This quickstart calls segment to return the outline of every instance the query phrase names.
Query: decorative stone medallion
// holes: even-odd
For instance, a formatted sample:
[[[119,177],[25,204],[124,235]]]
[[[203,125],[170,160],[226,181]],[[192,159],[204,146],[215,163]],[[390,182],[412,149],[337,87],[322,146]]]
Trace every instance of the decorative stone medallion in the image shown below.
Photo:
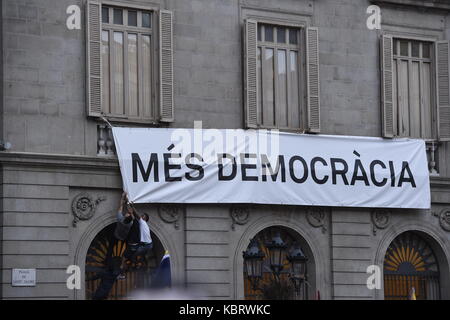
[[[72,213],[74,217],[73,226],[76,227],[77,222],[81,220],[87,220],[91,219],[94,215],[96,211],[98,204],[106,199],[105,197],[101,196],[95,200],[92,196],[87,193],[81,193],[74,197],[72,204]]]
[[[230,215],[232,219],[232,223],[231,227],[234,232],[235,229],[235,225],[245,225],[248,221],[250,214],[250,210],[248,207],[242,206],[232,206],[230,209]]]
[[[306,210],[306,218],[308,222],[312,227],[317,228],[322,228],[322,232],[326,233],[327,229],[325,224],[326,216],[326,209],[321,207],[311,207]]]
[[[439,218],[440,226],[446,231],[450,231],[450,208],[445,208],[447,209],[443,209],[439,214]]]
[[[373,234],[376,235],[377,229],[384,229],[389,225],[391,217],[391,213],[389,210],[385,209],[374,209],[376,210],[372,211],[371,218],[373,225]]]
[[[158,211],[159,216],[163,221],[167,223],[174,224],[175,229],[179,230],[179,220],[181,216],[182,208],[181,206],[173,205],[163,205],[159,206]]]

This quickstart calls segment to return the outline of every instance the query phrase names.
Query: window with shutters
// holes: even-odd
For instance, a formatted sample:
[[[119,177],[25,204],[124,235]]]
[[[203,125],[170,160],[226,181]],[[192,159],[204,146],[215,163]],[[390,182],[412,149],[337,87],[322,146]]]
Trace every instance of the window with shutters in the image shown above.
[[[318,38],[318,28],[297,26],[292,24],[284,25],[247,19],[245,25],[245,102],[246,124],[247,128],[275,128],[285,130],[320,132],[319,71]]]
[[[382,93],[381,97],[382,125],[382,137],[392,138],[397,136],[419,138],[430,141],[450,141],[450,83],[449,56],[450,48],[448,40],[428,40],[410,39],[400,36],[386,34],[381,36],[380,56],[381,60],[381,85]]]
[[[403,39],[393,38],[393,63],[392,67],[393,85],[393,123],[394,135],[402,137],[407,137],[427,139],[434,139],[436,136],[436,128],[434,124],[435,114],[433,89],[434,87],[433,78],[433,43],[429,42]]]
[[[301,88],[303,71],[300,61],[300,29],[266,24],[258,24],[257,39],[258,43],[257,48],[257,75],[258,97],[257,101],[258,117],[258,122],[264,127],[270,128],[274,127],[279,128],[301,129],[303,126],[301,120],[303,117],[302,104],[302,92]]]
[[[154,66],[154,49],[152,17],[152,12],[125,8],[102,6],[101,52],[102,58],[102,113],[112,117],[143,120],[148,119],[155,119],[154,82],[153,70]]]
[[[119,7],[105,1],[88,0],[86,5],[87,27],[87,107],[88,115],[94,117],[106,116],[109,120],[147,123],[170,122],[174,121],[173,88],[173,15],[171,11],[142,7]]]

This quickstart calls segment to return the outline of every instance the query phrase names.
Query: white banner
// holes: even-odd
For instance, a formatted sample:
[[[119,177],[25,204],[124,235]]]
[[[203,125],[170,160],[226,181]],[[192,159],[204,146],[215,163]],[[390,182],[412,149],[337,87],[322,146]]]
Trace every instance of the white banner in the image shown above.
[[[391,140],[379,138],[296,134],[262,130],[177,129],[169,128],[124,128],[114,127],[113,132],[123,180],[124,189],[133,203],[246,203],[326,206],[430,209],[430,186],[427,160],[424,141],[412,139],[395,139]]]

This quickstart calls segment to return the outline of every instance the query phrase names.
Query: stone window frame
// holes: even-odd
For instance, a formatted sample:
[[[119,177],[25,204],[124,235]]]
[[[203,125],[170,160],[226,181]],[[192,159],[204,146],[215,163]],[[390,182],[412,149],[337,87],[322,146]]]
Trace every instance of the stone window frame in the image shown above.
[[[116,123],[159,126],[164,123],[170,123],[174,121],[174,88],[173,65],[174,48],[173,33],[173,12],[161,8],[155,4],[138,1],[133,3],[105,0],[86,0],[86,69],[86,102],[87,116],[96,119],[106,118],[110,121]],[[153,61],[152,70],[152,87],[154,115],[153,119],[130,118],[107,114],[103,113],[102,98],[102,56],[101,52],[102,42],[101,38],[102,32],[102,20],[101,16],[102,6],[106,6],[137,11],[152,12],[152,27],[153,31],[151,41]]]
[[[431,93],[433,113],[432,115],[433,119],[432,129],[433,133],[433,139],[426,139],[427,142],[437,142],[441,140],[438,134],[438,110],[439,106],[437,104],[436,69],[436,44],[439,41],[444,40],[444,31],[435,29],[422,29],[405,25],[396,25],[388,24],[383,26],[383,32],[381,32],[381,39],[386,36],[391,37],[394,39],[402,39],[414,41],[428,42],[432,42],[431,54],[432,58],[432,70],[431,80],[432,84]],[[384,85],[383,78],[383,62],[380,62],[380,79],[382,90]],[[397,135],[390,135],[385,133],[385,124],[382,124],[382,136],[387,138],[398,137]],[[383,89],[381,98],[382,104],[382,113],[386,112],[383,100],[384,96]],[[380,48],[380,61],[383,54],[383,47],[381,43]],[[385,115],[382,115],[384,123],[385,119]]]
[[[425,139],[422,137],[418,137],[430,142],[437,141],[438,137],[437,126],[437,107],[436,77],[436,69],[435,44],[438,39],[433,36],[424,36],[414,35],[398,32],[390,32],[386,34],[392,36],[393,41],[397,40],[402,40],[424,42],[428,42],[432,43],[430,50],[431,69],[430,76],[430,90],[431,115],[431,123],[432,137],[430,140],[429,138]],[[405,136],[398,133],[398,127],[395,136],[398,137],[408,137],[410,136]],[[394,61],[397,58],[393,58]],[[411,77],[408,75],[408,79]]]
[[[157,27],[155,10],[148,6],[144,9],[129,5],[123,6],[113,2],[110,3],[106,1],[101,4],[103,19],[103,8],[109,8],[109,23],[101,22],[101,28],[102,34],[106,31],[109,35],[109,79],[110,83],[109,88],[109,107],[111,111],[118,102],[114,100],[114,84],[112,83],[114,76],[114,50],[111,45],[114,42],[113,37],[116,32],[122,33],[122,51],[123,59],[122,63],[123,71],[123,102],[124,114],[117,114],[113,112],[105,112],[105,106],[102,102],[102,111],[108,119],[117,121],[146,122],[155,122],[158,116],[158,111],[156,97],[158,72],[157,74],[157,56],[158,58],[156,30]],[[134,116],[130,115],[129,87],[130,83],[129,78],[129,73],[127,56],[128,34],[137,34],[137,54],[138,86],[137,91],[138,97],[137,101],[138,115]],[[143,72],[141,72],[143,51],[141,38],[146,36],[150,36],[150,88],[144,88]],[[149,116],[145,115],[142,104],[144,99],[145,90],[149,90],[150,98],[150,103]],[[143,12],[152,14],[150,19],[151,23],[150,28],[139,26]],[[113,9],[121,9],[123,21],[121,25],[115,24],[111,21],[114,17]],[[128,11],[133,11],[137,12],[137,20],[138,26],[128,26]]]
[[[306,112],[305,108],[304,89],[304,82],[305,74],[304,61],[303,57],[305,49],[304,37],[302,28],[298,28],[288,27],[284,25],[278,25],[268,24],[258,21],[258,30],[257,49],[259,53],[259,64],[263,63],[263,57],[265,50],[272,50],[273,56],[273,74],[272,74],[274,105],[275,110],[279,109],[277,98],[278,93],[278,88],[280,80],[277,74],[279,60],[277,54],[280,50],[286,52],[285,58],[286,76],[286,98],[285,96],[286,107],[289,111],[290,95],[297,90],[298,108],[298,115],[299,121],[298,126],[291,125],[283,126],[278,124],[279,120],[277,116],[273,119],[274,125],[262,124],[263,108],[261,99],[258,100],[258,109],[262,112],[258,112],[258,122],[262,127],[270,129],[276,128],[286,130],[302,130],[305,126],[304,121]],[[297,88],[292,88],[291,77],[289,74],[289,69],[291,61],[290,56],[291,51],[297,53],[296,65],[297,73]],[[279,43],[277,38],[278,36],[276,30],[279,28],[286,28],[287,35],[285,43]],[[273,41],[267,42],[263,30],[268,26],[273,26]],[[290,36],[287,30],[296,30],[297,44],[294,45],[289,43]],[[261,81],[264,77],[264,73],[268,71],[262,65],[256,70],[262,70],[262,74],[258,74],[258,80]],[[264,81],[259,83],[259,87],[264,86]],[[289,117],[289,112],[286,112],[287,122]]]
[[[258,24],[279,26],[289,28],[297,28],[299,31],[299,53],[298,57],[299,83],[300,126],[295,128],[290,127],[268,126],[262,126],[260,122],[249,124],[248,115],[249,114],[247,102],[245,108],[246,127],[250,128],[277,129],[284,131],[303,132],[307,131],[316,133],[320,132],[320,92],[318,95],[317,124],[311,127],[308,114],[309,104],[308,95],[309,89],[309,85],[307,73],[307,59],[306,48],[308,39],[305,31],[312,26],[312,12],[290,12],[278,9],[261,8],[250,6],[240,6],[240,18],[245,27],[247,21],[252,20]],[[318,74],[318,85],[320,89],[320,79]],[[244,83],[244,91],[247,91],[247,87]],[[246,33],[244,31],[244,41],[246,37]],[[244,46],[243,51],[246,52],[246,46]],[[246,72],[244,69],[244,79],[246,76]],[[247,63],[244,60],[244,65]],[[258,120],[261,118],[257,116]]]

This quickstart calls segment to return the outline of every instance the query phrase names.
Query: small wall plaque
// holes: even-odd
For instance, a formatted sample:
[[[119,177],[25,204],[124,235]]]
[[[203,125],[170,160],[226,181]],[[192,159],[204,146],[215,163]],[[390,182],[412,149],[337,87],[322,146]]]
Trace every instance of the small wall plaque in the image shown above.
[[[12,286],[27,287],[32,287],[36,286],[36,269],[12,269]]]

